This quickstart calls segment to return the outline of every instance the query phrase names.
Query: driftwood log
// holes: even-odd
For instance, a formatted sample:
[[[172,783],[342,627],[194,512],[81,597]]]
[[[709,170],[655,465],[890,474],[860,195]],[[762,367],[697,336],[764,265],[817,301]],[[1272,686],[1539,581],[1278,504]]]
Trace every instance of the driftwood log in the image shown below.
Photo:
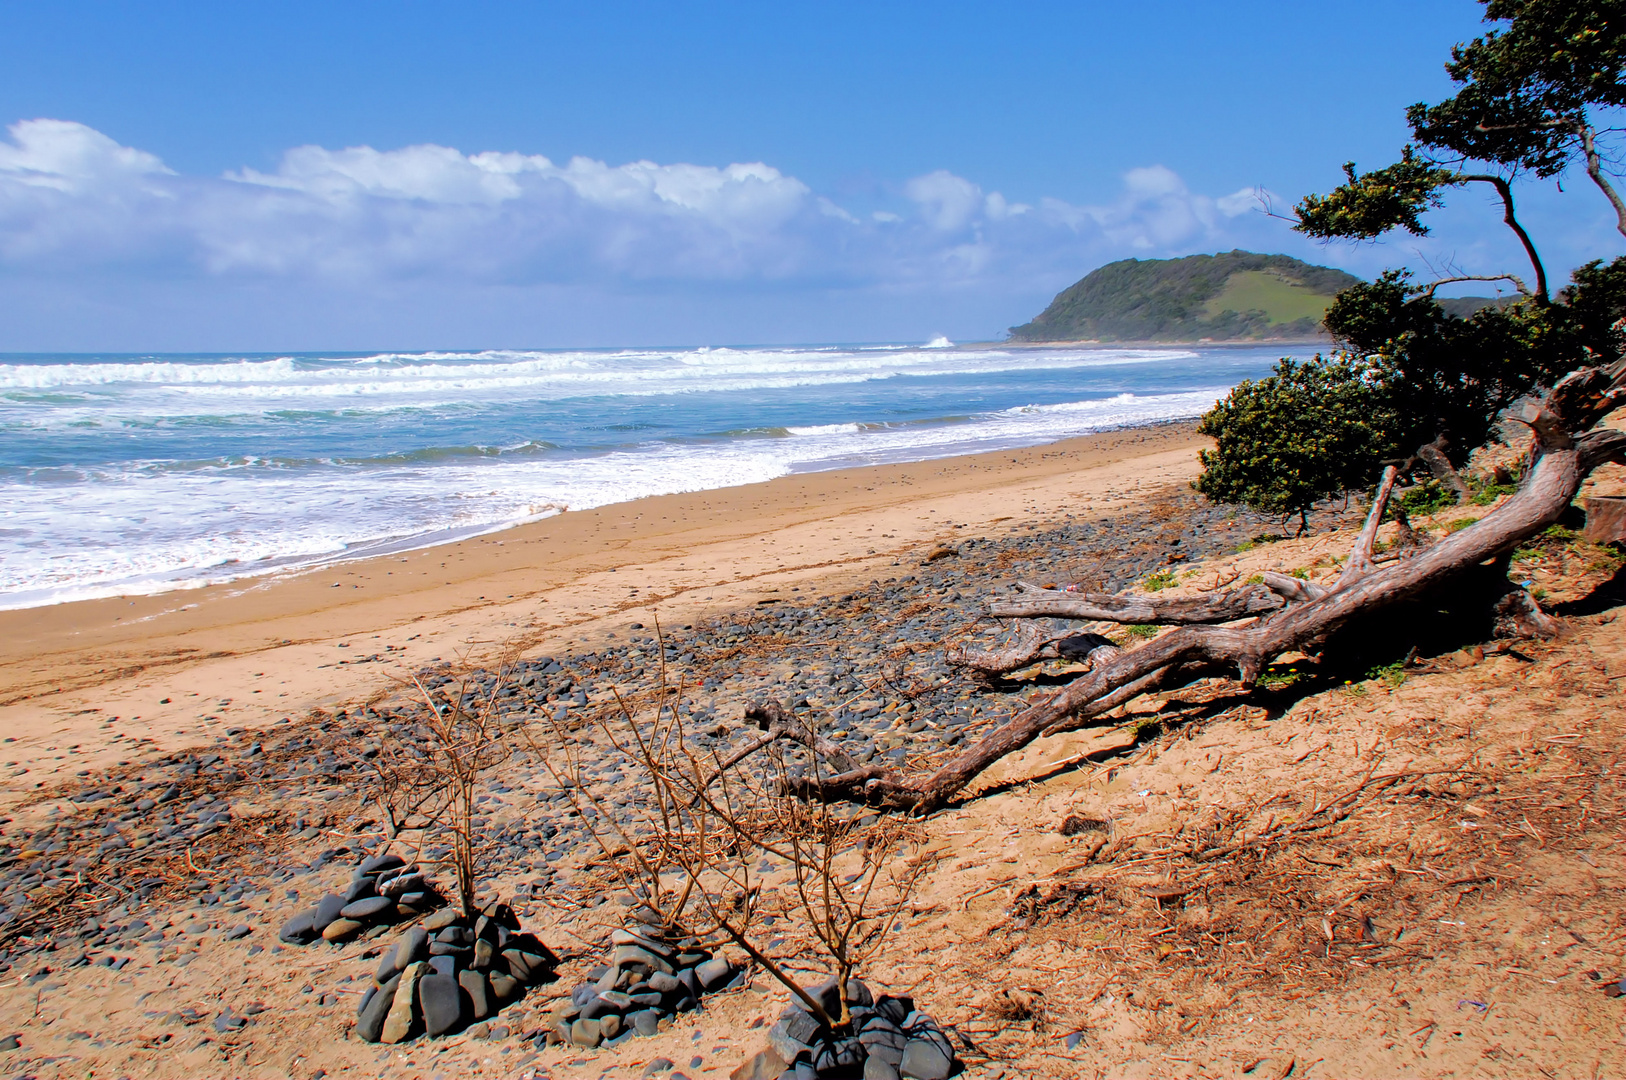
[[[1232,673],[1248,686],[1277,655],[1313,646],[1356,617],[1413,597],[1476,569],[1498,568],[1496,612],[1503,628],[1527,636],[1552,636],[1558,627],[1526,591],[1505,578],[1506,559],[1515,547],[1560,519],[1589,473],[1606,461],[1626,462],[1626,432],[1596,426],[1610,412],[1626,402],[1626,360],[1609,366],[1580,369],[1561,379],[1543,399],[1508,414],[1534,433],[1530,466],[1515,494],[1472,526],[1380,566],[1373,561],[1374,545],[1398,471],[1385,469],[1364,524],[1339,579],[1329,588],[1281,574],[1265,574],[1260,585],[1180,600],[1055,592],[1024,584],[1018,597],[990,604],[990,615],[1017,618],[1063,618],[1122,623],[1174,625],[1178,628],[1134,648],[1120,648],[1096,634],[1050,635],[1025,626],[1005,649],[951,651],[950,660],[989,677],[1050,656],[1083,659],[1089,666],[1076,679],[1028,707],[929,775],[908,776],[880,767],[859,768],[781,715],[757,715],[770,734],[800,742],[826,758],[835,774],[797,780],[794,790],[805,798],[861,800],[872,805],[926,812],[940,807],[992,764],[1043,736],[1072,730],[1150,690],[1207,675]]]

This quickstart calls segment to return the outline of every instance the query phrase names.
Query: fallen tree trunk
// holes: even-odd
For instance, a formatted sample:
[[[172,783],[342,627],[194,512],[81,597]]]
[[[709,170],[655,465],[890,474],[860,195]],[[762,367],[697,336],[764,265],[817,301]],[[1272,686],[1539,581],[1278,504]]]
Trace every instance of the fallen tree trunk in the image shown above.
[[[1542,405],[1530,405],[1511,417],[1529,426],[1536,436],[1532,464],[1518,490],[1506,502],[1470,526],[1402,560],[1378,566],[1372,552],[1396,476],[1394,467],[1387,468],[1341,577],[1331,589],[1277,574],[1264,582],[1277,604],[1246,625],[1214,625],[1195,619],[1134,649],[1092,652],[1090,669],[1071,683],[1030,706],[933,773],[919,777],[854,769],[839,770],[846,775],[799,782],[798,793],[810,798],[860,798],[873,805],[927,812],[940,807],[993,763],[1042,736],[1070,730],[1183,673],[1234,669],[1243,685],[1250,685],[1273,657],[1322,640],[1355,617],[1416,596],[1474,567],[1500,557],[1559,519],[1590,472],[1605,461],[1626,459],[1626,432],[1589,429],[1626,398],[1626,361],[1604,368],[1581,369],[1560,380]],[[1191,603],[1189,610],[1138,598],[1031,596],[1001,603],[1024,607],[1025,617],[1075,617],[1152,623],[1154,614],[1240,611],[1265,602],[1256,588]],[[1509,620],[1535,632],[1551,633],[1555,626],[1528,594],[1509,582],[1501,603]],[[1057,642],[1026,635],[1002,660]]]
[[[1004,618],[1025,618],[1048,617],[1151,625],[1220,623],[1279,610],[1284,604],[1283,598],[1264,584],[1207,596],[1161,599],[1150,597],[1095,593],[1070,593],[1044,589],[1021,581],[1017,586],[1024,594],[1016,598],[996,600],[988,605],[989,616]]]

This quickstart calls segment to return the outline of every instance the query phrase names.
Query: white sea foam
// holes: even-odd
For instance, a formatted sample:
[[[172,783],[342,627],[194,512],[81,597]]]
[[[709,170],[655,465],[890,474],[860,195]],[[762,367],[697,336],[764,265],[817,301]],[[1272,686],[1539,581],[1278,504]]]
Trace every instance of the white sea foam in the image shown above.
[[[885,426],[846,423],[790,428],[793,439],[736,439],[701,445],[656,444],[594,456],[359,467],[339,465],[290,469],[240,461],[183,472],[135,462],[104,470],[87,483],[0,483],[0,506],[6,526],[0,534],[0,608],[26,607],[72,599],[150,592],[274,571],[377,550],[380,545],[414,546],[498,528],[564,509],[578,510],[659,494],[720,488],[762,481],[789,473],[888,461],[915,460],[1053,441],[1086,432],[1197,415],[1213,404],[1225,388],[1150,396],[1123,394],[1100,400],[1012,408],[956,424]]]
[[[363,357],[269,356],[206,360],[164,356],[69,363],[0,363],[0,608],[180,588],[458,538],[545,516],[649,496],[757,482],[792,472],[932,458],[1049,442],[1088,432],[1199,415],[1236,380],[1268,371],[1272,350],[1090,349],[959,348],[940,338],[921,346],[378,353]],[[1031,393],[1038,404],[1010,407]]]
[[[855,423],[831,424],[807,426],[792,426],[785,429],[790,436],[811,437],[845,434],[856,434],[865,429],[862,425]]]
[[[693,393],[737,393],[859,383],[901,377],[935,377],[1167,363],[1196,356],[1181,350],[953,350],[930,347],[881,350],[768,349],[707,349],[663,351],[380,354],[359,359],[319,360],[286,358],[200,363],[169,361],[62,364],[0,364],[0,426],[41,430],[87,424],[110,425],[161,418],[254,415],[282,412],[358,412],[451,407],[471,403],[541,401],[596,397],[644,397]],[[38,394],[54,394],[56,408],[27,408]]]

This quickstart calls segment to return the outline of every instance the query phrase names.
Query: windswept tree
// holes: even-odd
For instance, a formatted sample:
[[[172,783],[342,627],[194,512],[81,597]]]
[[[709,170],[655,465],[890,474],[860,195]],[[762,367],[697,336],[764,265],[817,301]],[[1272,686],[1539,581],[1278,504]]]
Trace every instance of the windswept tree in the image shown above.
[[[1399,229],[1421,237],[1429,232],[1424,216],[1454,187],[1484,183],[1497,190],[1506,223],[1527,255],[1529,271],[1447,277],[1421,286],[1399,270],[1341,292],[1324,318],[1340,355],[1303,364],[1284,363],[1272,378],[1241,385],[1202,421],[1217,447],[1204,455],[1200,489],[1217,500],[1244,502],[1263,510],[1302,515],[1315,501],[1364,485],[1380,463],[1394,463],[1405,477],[1422,467],[1461,498],[1468,490],[1458,471],[1473,451],[1493,437],[1504,409],[1580,366],[1619,358],[1614,325],[1626,312],[1626,262],[1588,264],[1575,271],[1570,285],[1553,298],[1538,247],[1517,217],[1513,183],[1521,177],[1551,178],[1578,162],[1618,210],[1620,199],[1605,170],[1599,140],[1620,130],[1602,125],[1622,106],[1621,65],[1626,54],[1626,4],[1609,0],[1486,0],[1486,19],[1507,23],[1455,49],[1447,70],[1461,89],[1440,105],[1416,104],[1408,112],[1415,139],[1392,165],[1364,173],[1345,163],[1345,183],[1326,195],[1307,195],[1296,207],[1295,230],[1322,239],[1369,240]],[[1449,316],[1433,296],[1442,284],[1467,280],[1510,281],[1521,296],[1515,303],[1488,305],[1465,319]]]

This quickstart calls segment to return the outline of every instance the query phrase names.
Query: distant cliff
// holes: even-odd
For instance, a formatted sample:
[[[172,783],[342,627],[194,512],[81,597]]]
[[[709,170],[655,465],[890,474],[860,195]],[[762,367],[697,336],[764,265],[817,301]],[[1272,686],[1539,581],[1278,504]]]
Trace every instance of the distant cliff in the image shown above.
[[[1238,251],[1165,260],[1125,260],[1104,265],[1058,295],[1044,312],[1028,323],[1011,329],[1011,338],[1022,341],[1135,340],[1257,340],[1310,337],[1322,331],[1321,320],[1334,295],[1360,280],[1340,270],[1312,265],[1285,255],[1267,255]]]

